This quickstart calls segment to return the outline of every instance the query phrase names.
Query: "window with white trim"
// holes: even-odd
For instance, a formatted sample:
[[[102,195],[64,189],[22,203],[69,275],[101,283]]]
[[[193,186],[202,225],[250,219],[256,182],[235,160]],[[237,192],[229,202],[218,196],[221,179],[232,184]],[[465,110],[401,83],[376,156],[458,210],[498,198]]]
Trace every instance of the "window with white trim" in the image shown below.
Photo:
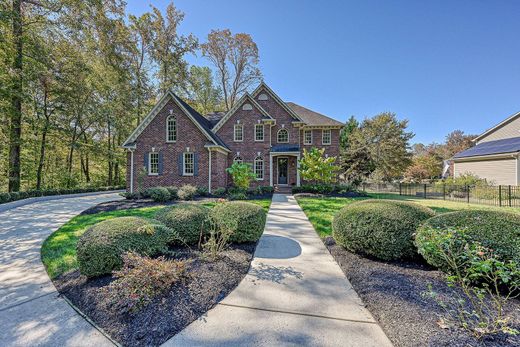
[[[304,130],[304,145],[312,145],[312,130]]]
[[[239,163],[239,164],[243,163],[243,159],[239,156],[236,156],[233,161],[235,163]]]
[[[255,124],[255,141],[264,141],[264,125],[262,124]]]
[[[149,155],[148,170],[148,174],[151,175],[158,175],[159,173],[159,153],[157,152],[150,152]]]
[[[241,124],[235,124],[234,127],[234,141],[238,142],[243,141],[243,125]]]
[[[194,175],[194,153],[187,152],[183,154],[183,175],[187,176],[191,176]]]
[[[277,142],[280,143],[288,143],[289,141],[289,134],[287,130],[283,128],[279,130],[277,134]]]
[[[322,144],[325,145],[330,145],[331,143],[331,130],[329,129],[326,129],[322,130]]]
[[[174,115],[170,115],[167,119],[166,139],[167,142],[175,142],[177,138],[176,118]]]
[[[264,162],[262,158],[262,157],[259,156],[255,158],[254,163],[254,171],[256,175],[256,179],[259,180],[263,180],[264,178]]]

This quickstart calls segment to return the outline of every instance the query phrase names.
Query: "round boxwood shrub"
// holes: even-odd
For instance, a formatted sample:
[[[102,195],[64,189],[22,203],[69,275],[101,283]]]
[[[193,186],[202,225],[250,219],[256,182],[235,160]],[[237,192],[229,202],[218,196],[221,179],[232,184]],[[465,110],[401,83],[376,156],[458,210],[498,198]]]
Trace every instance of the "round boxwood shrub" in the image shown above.
[[[343,208],[335,215],[332,224],[333,236],[337,243],[350,251],[375,257],[384,260],[392,260],[412,257],[417,253],[413,243],[413,235],[420,224],[425,220],[433,216],[434,212],[430,209],[410,202],[387,200],[374,200],[370,199],[354,203]]]
[[[151,188],[147,189],[146,195],[156,202],[164,202],[169,201],[171,197],[170,193],[168,189],[164,187],[153,187],[155,188]]]
[[[449,271],[450,267],[442,254],[448,251],[464,252],[464,247],[449,250],[445,248],[450,244],[455,245],[465,243],[477,242],[481,245],[492,250],[497,257],[504,261],[512,260],[520,265],[520,215],[502,211],[480,210],[466,210],[441,214],[426,221],[417,231],[415,241],[418,250],[428,263],[445,271]],[[443,241],[446,237],[457,238],[449,243]]]
[[[166,207],[158,211],[155,217],[157,220],[163,223],[169,228],[174,231],[171,238],[166,241],[169,243],[174,243],[180,239],[182,241],[188,244],[195,244],[200,240],[201,231],[204,235],[208,234],[209,226],[208,216],[209,214],[209,209],[201,205],[195,204],[189,204],[187,203]]]
[[[119,217],[117,218],[109,219],[96,224],[87,230],[80,238],[77,245],[77,258],[79,265],[80,272],[89,277],[97,276],[110,273],[115,269],[119,269],[123,263],[121,256],[124,252],[132,251],[142,255],[152,255],[156,254],[165,248],[165,240],[169,230],[158,222],[148,219],[137,217]]]
[[[251,203],[239,201],[232,201],[234,202],[221,203],[217,204],[210,212],[210,217],[215,226],[220,230],[228,230],[232,232],[230,239],[230,242],[238,243],[247,242],[253,242],[258,240],[262,234],[264,229],[266,218],[266,214],[262,207]]]

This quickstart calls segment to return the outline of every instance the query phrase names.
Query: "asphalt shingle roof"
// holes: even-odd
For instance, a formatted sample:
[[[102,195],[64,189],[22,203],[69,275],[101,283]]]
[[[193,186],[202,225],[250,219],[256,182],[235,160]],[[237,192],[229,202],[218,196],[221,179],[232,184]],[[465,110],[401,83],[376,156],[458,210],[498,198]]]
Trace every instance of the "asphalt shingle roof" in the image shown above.
[[[290,107],[307,125],[332,126],[341,126],[345,124],[326,116],[319,113],[311,110],[299,105],[292,102],[286,102],[286,105]]]
[[[520,152],[520,137],[511,138],[498,140],[481,143],[475,146],[464,151],[458,153],[454,155],[454,159],[461,158],[465,158],[469,157],[491,155],[498,154]]]

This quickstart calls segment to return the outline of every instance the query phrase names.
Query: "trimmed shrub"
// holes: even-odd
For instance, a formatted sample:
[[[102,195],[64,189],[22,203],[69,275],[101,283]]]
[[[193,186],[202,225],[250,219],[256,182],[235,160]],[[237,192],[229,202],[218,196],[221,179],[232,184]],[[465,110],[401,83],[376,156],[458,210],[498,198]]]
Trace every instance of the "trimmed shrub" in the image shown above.
[[[234,194],[230,194],[228,197],[229,200],[247,200],[249,196],[243,193],[232,193]]]
[[[170,194],[170,200],[177,200],[179,198],[178,195],[178,187],[174,186],[167,186],[169,187],[165,187],[168,191]]]
[[[334,240],[348,250],[353,252],[371,256],[384,260],[390,260],[413,257],[416,253],[413,241],[413,235],[418,226],[425,220],[433,216],[434,212],[430,209],[413,203],[390,200],[365,200],[348,205],[341,209],[334,217],[332,225]]]
[[[272,194],[274,191],[274,187],[270,186],[259,186],[259,188],[262,194]]]
[[[5,203],[11,201],[11,197],[10,193],[0,193],[0,203]]]
[[[451,267],[446,263],[445,258],[442,254],[446,252],[465,252],[465,244],[478,243],[487,249],[491,249],[498,259],[505,261],[514,261],[520,265],[520,215],[507,212],[484,210],[469,210],[446,213],[432,218],[425,222],[417,231],[415,241],[418,250],[428,263],[447,272]],[[447,235],[454,240],[450,243],[454,249],[445,249],[449,243],[443,242]]]
[[[197,193],[197,189],[194,185],[187,184],[182,186],[181,187],[178,191],[178,195],[179,199],[184,200],[191,200],[195,197]]]
[[[197,187],[197,193],[195,193],[199,196],[205,197],[209,195],[209,191],[207,187]]]
[[[108,274],[122,266],[123,262],[121,257],[123,253],[130,251],[143,255],[154,255],[164,249],[166,236],[171,232],[164,226],[159,224],[159,222],[139,217],[121,217],[106,220],[96,224],[87,230],[80,238],[77,245],[77,256],[80,272],[84,275],[90,277]]]
[[[217,196],[221,197],[219,196],[224,196],[226,192],[226,188],[220,187],[213,190],[213,195]]]
[[[180,240],[188,244],[195,244],[199,241],[201,233],[204,235],[208,235],[209,226],[208,217],[209,213],[209,209],[201,205],[195,204],[190,204],[186,203],[172,206],[165,207],[157,212],[155,218],[166,225],[170,229],[173,231],[171,238],[166,240],[169,243],[174,243]]]
[[[147,189],[146,194],[148,196],[154,201],[157,202],[165,202],[169,200],[171,196],[167,188],[161,187],[154,187],[152,188]]]
[[[264,229],[266,218],[266,213],[260,206],[250,203],[237,201],[217,204],[211,211],[210,216],[211,220],[219,230],[228,230],[232,232],[230,239],[230,242],[240,243],[245,242],[253,242],[258,240],[262,234]]]

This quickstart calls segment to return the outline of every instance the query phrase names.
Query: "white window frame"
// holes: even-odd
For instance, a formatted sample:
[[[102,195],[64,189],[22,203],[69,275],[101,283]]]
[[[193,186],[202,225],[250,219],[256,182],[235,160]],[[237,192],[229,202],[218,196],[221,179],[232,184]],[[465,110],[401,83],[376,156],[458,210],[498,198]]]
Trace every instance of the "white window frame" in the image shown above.
[[[175,143],[177,139],[177,128],[176,117],[175,115],[171,115],[167,117],[166,122],[166,142],[169,143]],[[172,118],[174,122],[173,125],[173,135],[174,139],[172,140],[170,140],[170,120],[172,120]]]
[[[242,163],[244,162],[241,156],[238,155],[234,157],[233,162],[234,163]]]
[[[255,142],[264,142],[265,138],[265,131],[264,124],[255,124],[254,127],[255,138]],[[260,139],[257,138],[257,127],[261,128],[262,130],[262,138]]]
[[[264,165],[264,161],[262,157],[261,156],[257,156],[254,160],[254,173],[257,175],[256,180],[260,181],[264,180],[264,172],[265,168]],[[261,164],[261,176],[258,175],[257,170],[258,172],[258,167],[257,167],[260,162]]]
[[[234,142],[243,142],[244,137],[243,124],[235,124],[234,127]],[[241,137],[240,139],[237,139],[237,129],[240,129]]]
[[[194,153],[192,152],[184,152],[183,155],[183,176],[194,176],[195,170],[195,160]],[[190,155],[191,157],[191,161],[192,171],[191,173],[186,171],[187,165],[187,155]]]
[[[313,141],[313,133],[312,129],[307,129],[305,130],[304,131],[304,145],[312,145]],[[307,137],[306,134],[309,133],[310,133],[310,141],[307,141]]]
[[[277,135],[277,143],[289,143],[289,131],[286,129],[284,128],[282,128],[278,130]],[[287,134],[287,140],[285,141],[280,141],[280,133],[281,131],[285,131]]]
[[[157,152],[150,152],[148,155],[148,175],[151,176],[158,176],[159,174],[159,153]],[[157,158],[156,161],[155,165],[154,165],[152,165],[153,161],[152,160],[152,156],[156,157]],[[156,172],[153,172],[152,170],[153,166],[157,167],[156,168]]]
[[[322,145],[331,145],[332,135],[331,129],[323,129],[322,132]],[[327,134],[328,132],[328,142],[326,142],[324,141],[326,132]]]

